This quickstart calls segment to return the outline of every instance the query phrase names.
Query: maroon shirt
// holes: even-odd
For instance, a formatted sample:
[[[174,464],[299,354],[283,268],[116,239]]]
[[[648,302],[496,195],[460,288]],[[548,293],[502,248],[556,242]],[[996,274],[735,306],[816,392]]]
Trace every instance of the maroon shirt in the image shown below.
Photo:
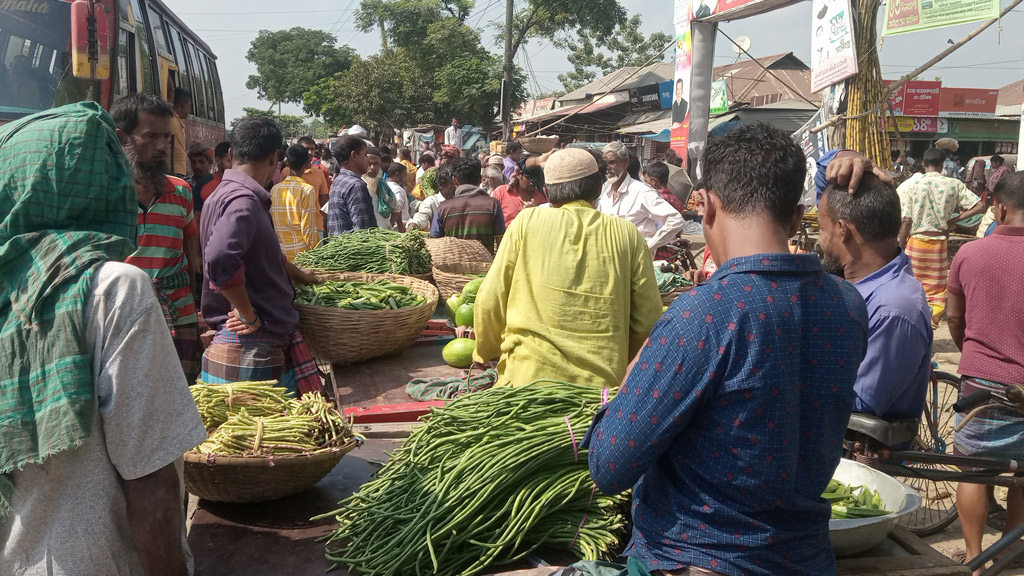
[[[962,375],[1005,383],[1024,383],[1024,306],[1024,240],[1024,226],[998,226],[990,236],[966,243],[957,253],[950,268],[948,291],[965,297],[966,330],[959,370]]]
[[[657,190],[659,195],[681,214],[685,211],[685,205],[668,189],[665,188]],[[657,260],[664,260],[670,258],[673,254],[673,252],[665,248],[660,248],[656,251],[655,258]],[[679,234],[675,237],[678,238]]]
[[[204,319],[212,329],[220,330],[232,306],[219,290],[244,282],[252,304],[261,319],[263,332],[282,337],[290,337],[298,329],[298,313],[293,304],[295,293],[282,261],[284,257],[277,238],[269,210],[271,203],[270,196],[266,189],[246,174],[235,170],[226,170],[221,184],[205,203],[200,229],[206,283],[203,287],[202,310]]]

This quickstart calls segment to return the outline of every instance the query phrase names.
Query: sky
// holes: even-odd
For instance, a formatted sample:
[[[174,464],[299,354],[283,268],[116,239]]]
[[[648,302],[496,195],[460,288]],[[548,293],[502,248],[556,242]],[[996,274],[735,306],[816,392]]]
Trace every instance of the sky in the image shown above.
[[[380,51],[380,35],[375,31],[365,35],[354,28],[353,15],[359,5],[359,0],[307,0],[291,10],[282,10],[283,3],[273,0],[163,0],[194,31],[208,43],[216,56],[223,89],[228,122],[242,113],[242,107],[270,108],[271,104],[258,99],[255,92],[245,88],[246,79],[256,68],[245,59],[245,52],[260,30],[280,30],[299,26],[330,31],[341,44],[350,46],[362,55],[368,56]],[[998,23],[922,75],[925,80],[940,77],[946,86],[998,89],[1024,77],[1024,5],[1020,5]],[[744,35],[752,39],[749,53],[756,57],[791,52],[805,62],[810,62],[811,20],[811,2],[805,1],[770,13],[720,24],[720,30],[734,38]],[[895,79],[917,67],[978,27],[976,22],[939,29],[886,37],[880,51],[883,77]],[[562,88],[556,76],[571,69],[564,53],[544,41],[533,40],[521,50],[516,63],[526,71],[530,93],[546,92]],[[477,4],[467,21],[470,26],[481,31],[485,46],[497,54],[501,51],[500,26],[504,19],[504,2],[500,0],[476,0]],[[630,14],[641,13],[646,34],[659,30],[672,35],[673,0],[619,0]],[[729,41],[720,33],[716,46],[715,65],[728,64],[737,58]],[[282,112],[303,115],[299,105],[282,105]],[[1002,6],[1008,6],[1012,0],[1001,0]]]

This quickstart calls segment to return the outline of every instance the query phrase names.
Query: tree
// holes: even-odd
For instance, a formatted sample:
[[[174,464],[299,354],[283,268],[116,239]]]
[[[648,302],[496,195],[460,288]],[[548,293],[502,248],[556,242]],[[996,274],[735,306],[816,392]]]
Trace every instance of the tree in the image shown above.
[[[362,59],[357,58],[349,70],[341,74],[332,85],[340,106],[349,111],[354,121],[368,128],[381,132],[396,128],[402,128],[432,121],[437,117],[436,109],[431,99],[433,80],[411,61],[404,50],[396,50]]]
[[[514,14],[512,29],[512,53],[514,57],[522,46],[531,38],[546,39],[556,43],[564,43],[576,38],[582,38],[590,36],[610,36],[618,25],[626,21],[626,11],[617,0],[529,0],[526,6]]]
[[[259,97],[275,104],[302,102],[304,94],[320,80],[349,69],[354,53],[350,47],[336,47],[336,37],[324,31],[296,27],[289,30],[273,31],[262,30],[252,42],[245,58],[256,66],[257,74],[249,76],[245,86],[249,89],[256,90]]]
[[[352,114],[339,102],[337,86],[344,74],[340,72],[330,77],[322,78],[310,87],[302,96],[304,111],[308,114],[322,118],[324,123],[329,126],[336,127],[352,123]]]
[[[297,116],[284,114],[278,114],[271,110],[266,110],[250,107],[243,107],[244,116],[238,117],[232,120],[229,129],[233,131],[238,122],[247,117],[258,117],[273,120],[281,130],[286,139],[291,139],[300,137],[306,135],[307,131],[305,127],[303,118]]]
[[[620,68],[631,66],[641,66],[651,60],[660,61],[665,57],[665,48],[673,39],[667,34],[657,31],[646,37],[640,30],[643,19],[637,14],[619,25],[612,34],[597,34],[592,41],[589,36],[558,40],[555,45],[569,52],[567,59],[574,67],[573,71],[557,76],[567,91],[572,91],[596,79],[599,71],[604,76]],[[601,48],[607,49],[609,55],[597,50]]]

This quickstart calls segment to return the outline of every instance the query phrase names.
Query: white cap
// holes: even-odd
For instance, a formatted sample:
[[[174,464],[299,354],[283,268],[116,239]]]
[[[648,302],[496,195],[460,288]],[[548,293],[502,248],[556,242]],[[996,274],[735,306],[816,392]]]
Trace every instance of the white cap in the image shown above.
[[[367,136],[367,131],[362,127],[357,124],[349,128],[348,135],[362,138],[363,137]]]

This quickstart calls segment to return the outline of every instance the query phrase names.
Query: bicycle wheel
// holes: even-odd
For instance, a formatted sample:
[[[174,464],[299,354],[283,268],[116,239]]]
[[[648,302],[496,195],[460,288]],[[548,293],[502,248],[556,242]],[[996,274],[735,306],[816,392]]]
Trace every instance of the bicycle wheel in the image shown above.
[[[952,454],[955,414],[950,407],[957,401],[960,388],[960,379],[955,375],[942,372],[933,372],[925,407],[920,423],[917,436],[910,449],[914,450]],[[951,524],[957,517],[955,498],[956,482],[931,480],[923,477],[902,476],[901,481],[917,490],[922,498],[922,505],[915,512],[900,519],[899,523],[918,536],[926,536],[937,533]],[[944,470],[957,471],[956,468],[943,465],[914,464],[913,468],[924,477],[928,470]]]

